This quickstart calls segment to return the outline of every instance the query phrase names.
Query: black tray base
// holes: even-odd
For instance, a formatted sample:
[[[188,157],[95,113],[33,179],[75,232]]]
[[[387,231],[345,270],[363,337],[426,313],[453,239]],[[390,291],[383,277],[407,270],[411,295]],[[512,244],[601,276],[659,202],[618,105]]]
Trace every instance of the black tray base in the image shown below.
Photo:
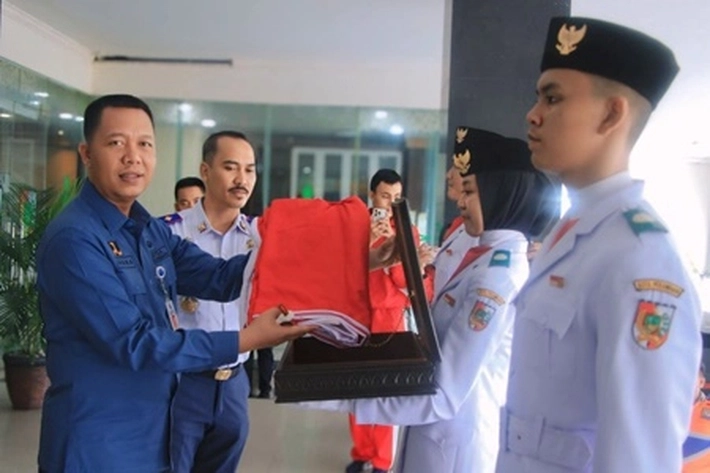
[[[274,375],[276,403],[325,400],[433,394],[437,391],[434,379],[434,363],[428,360],[418,336],[411,332],[373,334],[363,347],[339,349],[312,338],[302,338],[289,343]]]

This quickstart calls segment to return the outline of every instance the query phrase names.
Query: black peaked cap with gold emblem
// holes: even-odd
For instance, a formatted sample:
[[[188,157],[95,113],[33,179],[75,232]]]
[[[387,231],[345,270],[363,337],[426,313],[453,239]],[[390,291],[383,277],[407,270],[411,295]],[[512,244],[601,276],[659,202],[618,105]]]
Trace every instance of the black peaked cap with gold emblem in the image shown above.
[[[571,69],[596,75],[619,82],[631,88],[647,99],[654,109],[663,96],[679,71],[679,67],[671,50],[661,42],[641,32],[609,22],[589,18],[573,17],[553,17],[550,22],[541,65],[541,72],[554,68]]]
[[[517,149],[518,143],[493,132],[459,125],[456,130],[456,137],[453,160],[453,166],[462,176],[497,171],[534,171],[529,154],[526,144],[524,150]]]

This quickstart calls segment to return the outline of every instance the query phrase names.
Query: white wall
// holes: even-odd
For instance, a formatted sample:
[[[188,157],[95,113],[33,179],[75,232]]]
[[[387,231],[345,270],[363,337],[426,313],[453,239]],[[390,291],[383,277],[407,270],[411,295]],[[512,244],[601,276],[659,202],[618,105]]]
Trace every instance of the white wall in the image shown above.
[[[138,63],[99,63],[95,65],[93,90],[98,94],[122,91],[150,98],[181,98],[187,100],[201,100],[260,103],[391,107],[441,109],[442,67],[441,61],[391,61],[379,63],[347,62],[320,62],[305,60],[296,62],[282,61],[236,61],[233,66],[169,65]]]
[[[5,1],[2,5],[2,27],[0,31],[0,56],[1,56],[73,88],[86,92],[91,92],[93,77],[93,56],[89,49],[19,9],[12,4]]]
[[[706,40],[710,18],[710,0],[682,0],[678,1],[656,0],[572,0],[572,13],[577,16],[588,16],[616,22],[641,30],[661,40],[673,50],[681,70],[670,89],[659,105],[632,154],[631,171],[633,175],[646,181],[645,195],[667,222],[684,255],[701,271],[710,269],[709,246],[710,201],[702,191],[709,185],[707,180],[698,179],[698,172],[708,177],[707,165],[702,165],[703,161],[710,163],[710,43]]]

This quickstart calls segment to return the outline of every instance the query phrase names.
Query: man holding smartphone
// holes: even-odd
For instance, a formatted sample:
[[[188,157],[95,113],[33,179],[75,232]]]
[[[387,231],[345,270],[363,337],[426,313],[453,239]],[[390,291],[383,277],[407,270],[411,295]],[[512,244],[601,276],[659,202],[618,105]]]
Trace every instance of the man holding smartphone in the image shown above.
[[[369,280],[370,302],[372,309],[372,323],[370,328],[372,333],[386,333],[406,330],[405,323],[405,312],[409,304],[405,275],[401,263],[393,266],[370,271]],[[350,427],[353,444],[351,452],[352,462],[346,467],[346,473],[357,473],[363,471],[366,463],[371,462],[374,473],[384,473],[391,468],[393,461],[394,437],[394,427],[389,425],[358,425],[354,416],[350,415]],[[403,186],[401,177],[394,169],[380,169],[372,177],[370,183],[371,216],[370,247],[375,249],[395,233],[392,218],[392,203],[402,197]],[[413,226],[416,245],[419,245],[419,233]]]

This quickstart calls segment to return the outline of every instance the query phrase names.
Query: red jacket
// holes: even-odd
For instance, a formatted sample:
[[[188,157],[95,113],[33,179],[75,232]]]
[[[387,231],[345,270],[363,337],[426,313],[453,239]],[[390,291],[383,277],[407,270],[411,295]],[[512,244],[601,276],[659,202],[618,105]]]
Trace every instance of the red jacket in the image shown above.
[[[401,263],[391,267],[370,271],[369,278],[369,296],[372,313],[371,332],[376,333],[401,331],[405,330],[404,310],[410,306],[405,275]],[[420,236],[416,227],[412,226],[416,246],[420,245]],[[431,299],[432,288],[427,279],[425,281],[425,289],[427,293],[427,299]],[[378,246],[383,240],[373,242],[372,248]]]

